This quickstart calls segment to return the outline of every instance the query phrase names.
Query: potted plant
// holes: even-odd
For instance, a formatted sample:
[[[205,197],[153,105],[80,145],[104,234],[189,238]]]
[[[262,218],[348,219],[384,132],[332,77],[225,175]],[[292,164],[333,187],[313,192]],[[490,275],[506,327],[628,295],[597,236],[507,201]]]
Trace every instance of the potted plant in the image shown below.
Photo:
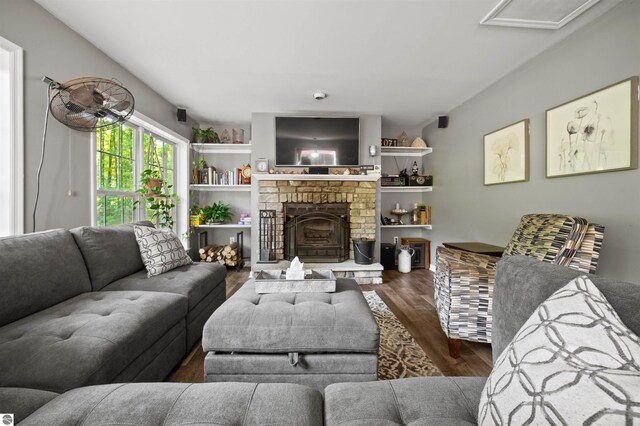
[[[214,143],[219,144],[220,142],[220,138],[218,134],[213,130],[214,129],[210,127],[202,131],[204,136],[207,143]]]
[[[232,217],[229,205],[220,201],[214,203],[210,206],[202,208],[202,218],[206,224],[221,224],[231,219]]]
[[[154,197],[158,196],[162,194],[162,189],[163,181],[158,170],[147,169],[141,172],[140,179],[141,188],[139,189],[145,188],[145,192],[141,194],[149,197]]]
[[[190,225],[193,227],[199,226],[203,223],[202,214],[203,210],[199,206],[194,204],[191,208],[190,211]]]
[[[193,127],[192,128],[194,133],[193,142],[196,143],[206,143],[207,141],[207,137],[206,130]]]
[[[174,224],[172,209],[176,206],[175,201],[176,194],[172,192],[172,185],[164,185],[158,170],[146,169],[141,173],[140,182],[140,186],[136,192],[142,196],[134,202],[134,208],[143,201],[149,213],[149,219],[153,221],[157,227],[166,228],[173,228]]]

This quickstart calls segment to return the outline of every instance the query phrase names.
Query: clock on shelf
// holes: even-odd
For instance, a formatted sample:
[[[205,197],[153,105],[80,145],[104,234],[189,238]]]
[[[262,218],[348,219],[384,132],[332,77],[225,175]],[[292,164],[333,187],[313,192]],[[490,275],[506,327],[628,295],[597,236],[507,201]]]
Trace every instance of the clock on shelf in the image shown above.
[[[250,184],[251,182],[251,175],[252,171],[250,163],[245,166],[244,165],[241,171],[241,174],[243,178],[243,183],[246,184]]]
[[[258,158],[260,159],[255,160],[255,166],[256,172],[263,173],[267,173],[269,170],[269,164],[268,160],[263,158]]]

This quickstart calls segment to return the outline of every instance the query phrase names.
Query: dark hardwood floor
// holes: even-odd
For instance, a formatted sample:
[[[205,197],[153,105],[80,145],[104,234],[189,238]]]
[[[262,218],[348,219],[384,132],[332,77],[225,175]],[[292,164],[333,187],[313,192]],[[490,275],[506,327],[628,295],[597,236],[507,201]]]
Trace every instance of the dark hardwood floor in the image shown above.
[[[440,326],[434,302],[433,272],[419,269],[406,274],[395,271],[383,271],[384,283],[380,285],[361,285],[362,290],[375,290],[444,375],[453,376],[486,376],[490,373],[492,362],[490,344],[485,344],[463,341],[461,348],[461,356],[457,359],[451,358],[448,353],[447,339]],[[188,355],[170,377],[170,381],[179,382],[203,382],[203,372],[204,354],[199,344]],[[246,268],[238,272],[230,270],[227,277],[227,297],[231,296],[248,279],[249,269]]]

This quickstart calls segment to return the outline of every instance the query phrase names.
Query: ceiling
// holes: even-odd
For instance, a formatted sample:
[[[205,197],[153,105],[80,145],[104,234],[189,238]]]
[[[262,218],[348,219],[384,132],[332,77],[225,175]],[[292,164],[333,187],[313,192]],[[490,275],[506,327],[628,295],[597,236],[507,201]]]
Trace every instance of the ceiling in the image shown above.
[[[419,128],[464,102],[525,62],[603,14],[622,0],[603,0],[558,31],[481,26],[479,22],[496,6],[498,0],[94,0],[35,0],[43,7],[146,83],[174,105],[187,108],[189,116],[202,123],[249,123],[252,112],[321,112],[382,114],[384,124]],[[315,91],[324,91],[330,96],[317,102],[313,97]]]

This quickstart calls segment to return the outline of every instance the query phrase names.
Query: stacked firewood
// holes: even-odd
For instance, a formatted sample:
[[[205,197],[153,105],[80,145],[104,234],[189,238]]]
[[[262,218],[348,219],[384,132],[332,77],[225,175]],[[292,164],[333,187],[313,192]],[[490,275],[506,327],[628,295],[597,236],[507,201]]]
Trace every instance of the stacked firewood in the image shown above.
[[[237,266],[239,261],[238,256],[239,255],[237,242],[227,245],[208,245],[199,249],[200,262],[216,262],[228,266]]]

